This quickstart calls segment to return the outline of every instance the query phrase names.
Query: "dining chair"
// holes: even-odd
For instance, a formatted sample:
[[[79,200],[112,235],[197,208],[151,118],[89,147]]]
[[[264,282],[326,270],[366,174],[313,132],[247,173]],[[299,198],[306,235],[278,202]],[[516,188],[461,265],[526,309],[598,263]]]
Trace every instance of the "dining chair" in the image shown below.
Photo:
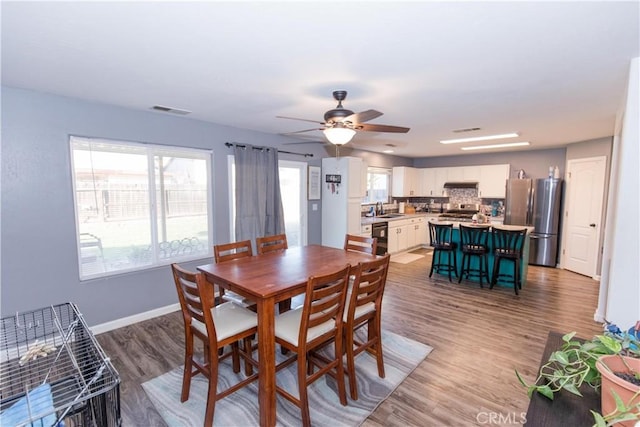
[[[216,401],[221,399],[258,379],[258,374],[253,372],[253,368],[259,366],[252,356],[252,338],[257,332],[257,317],[255,313],[229,301],[215,306],[213,286],[207,282],[202,273],[196,273],[185,270],[176,264],[171,265],[184,322],[185,346],[183,380],[181,394],[181,403],[189,399],[191,378],[200,373],[209,379],[208,386],[204,426],[212,426]],[[220,392],[217,391],[219,363],[228,357],[232,358],[233,372],[237,374],[240,370],[240,357],[245,360],[246,377]],[[194,358],[194,337],[199,339],[203,342],[204,361]],[[219,352],[227,345],[232,349],[220,355]],[[243,342],[243,349],[239,348],[238,342]]]
[[[214,245],[214,259],[216,264],[220,263],[253,256],[252,244],[250,240],[245,240],[243,241]],[[237,293],[221,288],[219,288],[220,295],[223,300],[235,302],[254,311],[256,306],[254,302],[246,299]]]
[[[291,356],[276,366],[276,372],[297,361],[298,398],[276,384],[276,392],[300,408],[302,416],[302,425],[311,426],[307,388],[312,383],[327,374],[335,378],[340,401],[343,406],[347,404],[344,376],[343,354],[343,315],[347,283],[350,267],[347,263],[345,267],[325,275],[308,278],[303,306],[275,317],[275,341],[291,352]],[[330,346],[334,344],[334,350],[321,355],[319,351]]]
[[[261,255],[276,251],[288,249],[288,246],[286,234],[278,234],[278,235],[259,237],[256,238],[256,246],[258,254]],[[291,299],[287,299],[278,303],[279,314],[281,314],[290,310],[291,306]]]
[[[376,358],[378,374],[381,378],[385,378],[381,332],[381,316],[382,300],[386,282],[390,258],[390,254],[385,254],[385,256],[371,261],[359,263],[351,272],[355,272],[355,278],[347,294],[343,319],[344,336],[347,365],[346,371],[349,381],[351,399],[358,400],[356,373],[355,368],[355,357],[366,350]],[[361,342],[355,336],[356,331],[367,324],[367,335],[365,340]]]
[[[371,254],[375,255],[377,250],[377,238],[373,237],[362,236],[349,234],[346,234],[345,238],[344,249],[346,250],[357,251]]]
[[[277,235],[260,237],[256,238],[256,245],[258,254],[263,254],[274,251],[288,249],[286,234],[279,234]]]

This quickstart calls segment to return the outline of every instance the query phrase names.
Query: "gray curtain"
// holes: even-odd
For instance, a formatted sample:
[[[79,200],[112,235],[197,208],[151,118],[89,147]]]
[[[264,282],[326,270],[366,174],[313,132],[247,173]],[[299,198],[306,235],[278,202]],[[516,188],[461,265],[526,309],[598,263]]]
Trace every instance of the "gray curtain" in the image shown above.
[[[268,236],[285,233],[284,218],[280,189],[278,166],[278,154],[276,149],[261,148],[248,145],[234,145],[236,177],[235,193],[236,199],[236,241],[247,240],[254,242],[256,237]]]

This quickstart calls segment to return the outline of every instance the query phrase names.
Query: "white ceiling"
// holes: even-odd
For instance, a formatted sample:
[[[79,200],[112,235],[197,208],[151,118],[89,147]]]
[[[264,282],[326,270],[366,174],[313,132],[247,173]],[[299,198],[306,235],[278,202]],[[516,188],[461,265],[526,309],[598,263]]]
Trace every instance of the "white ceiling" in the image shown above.
[[[340,88],[349,92],[343,106],[355,112],[376,108],[385,115],[369,122],[410,127],[408,134],[360,132],[351,143],[377,152],[394,143],[397,156],[418,157],[463,154],[459,145],[442,145],[438,140],[460,136],[454,129],[481,127],[463,136],[519,132],[518,141],[530,141],[533,150],[613,135],[616,114],[623,101],[631,58],[639,56],[639,2],[318,2],[2,2],[2,84],[20,87],[147,111],[155,104],[193,111],[189,118],[271,133],[283,133],[315,127],[312,123],[276,118],[277,114],[321,121],[325,111],[335,107],[331,92]],[[320,140],[322,133],[314,130],[307,134]]]

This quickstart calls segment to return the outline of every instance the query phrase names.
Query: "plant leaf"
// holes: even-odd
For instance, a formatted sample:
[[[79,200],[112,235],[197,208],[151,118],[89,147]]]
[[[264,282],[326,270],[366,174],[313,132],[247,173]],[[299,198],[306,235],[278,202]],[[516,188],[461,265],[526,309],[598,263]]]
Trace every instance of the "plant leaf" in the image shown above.
[[[568,383],[568,382],[564,384],[563,385],[563,389],[564,389],[576,395],[581,396],[583,396],[582,395],[578,389],[573,383]]]
[[[543,385],[545,386],[539,386],[537,389],[538,392],[544,396],[551,400],[553,400],[554,396],[553,392],[549,386],[547,385]]]
[[[591,412],[595,420],[595,425],[594,423],[593,427],[606,427],[606,423],[602,415],[592,410],[589,412]]]
[[[568,343],[576,334],[576,333],[574,330],[573,332],[566,334],[562,337],[562,340]]]

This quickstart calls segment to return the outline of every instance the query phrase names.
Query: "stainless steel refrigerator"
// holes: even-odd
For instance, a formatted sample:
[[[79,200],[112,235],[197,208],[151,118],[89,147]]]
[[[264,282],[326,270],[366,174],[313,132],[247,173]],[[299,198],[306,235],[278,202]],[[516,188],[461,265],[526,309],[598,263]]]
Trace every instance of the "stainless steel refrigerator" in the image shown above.
[[[535,227],[530,236],[529,264],[555,267],[557,260],[559,223],[560,219],[560,207],[562,199],[562,179],[547,178],[545,179],[508,179],[506,185],[506,192],[504,224],[530,226]]]

